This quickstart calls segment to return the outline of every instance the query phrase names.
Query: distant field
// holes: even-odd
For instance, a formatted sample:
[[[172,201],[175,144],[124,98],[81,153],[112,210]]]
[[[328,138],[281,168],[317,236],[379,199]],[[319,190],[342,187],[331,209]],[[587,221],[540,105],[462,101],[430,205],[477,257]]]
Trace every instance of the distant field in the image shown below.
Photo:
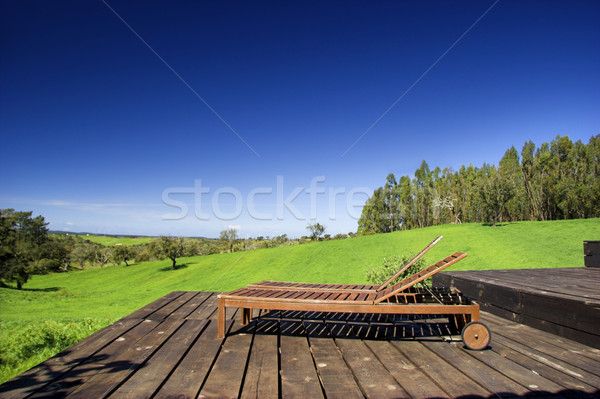
[[[113,236],[87,235],[78,235],[78,237],[106,246],[113,246],[117,244],[128,245],[137,245],[149,243],[155,239],[155,237],[117,237]]]
[[[0,381],[5,380],[31,367],[58,350],[152,301],[174,290],[225,291],[265,279],[331,283],[366,283],[366,270],[372,265],[378,265],[384,257],[420,250],[438,235],[446,237],[426,255],[432,263],[456,251],[468,252],[469,257],[450,268],[456,270],[560,267],[583,267],[583,240],[600,239],[600,219],[507,223],[496,227],[474,224],[436,226],[417,230],[267,249],[180,259],[177,263],[185,266],[177,270],[169,270],[169,261],[147,262],[126,267],[120,266],[33,277],[23,291],[0,288],[0,336],[2,340],[1,350]],[[58,331],[64,339],[58,343],[53,341],[53,331]],[[42,340],[40,345],[24,345],[34,339]],[[130,241],[121,240],[121,244],[130,245]],[[47,331],[36,335],[32,331]]]

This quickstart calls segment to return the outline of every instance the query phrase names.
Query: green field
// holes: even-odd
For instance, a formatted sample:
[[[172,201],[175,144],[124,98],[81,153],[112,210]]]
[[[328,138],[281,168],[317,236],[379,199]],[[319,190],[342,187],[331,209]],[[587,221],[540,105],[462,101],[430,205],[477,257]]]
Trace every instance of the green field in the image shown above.
[[[5,381],[79,339],[158,298],[174,290],[225,291],[265,279],[331,283],[365,283],[366,270],[371,266],[379,265],[384,257],[420,250],[439,234],[445,238],[426,255],[432,263],[456,251],[468,252],[469,257],[450,268],[456,270],[561,267],[583,267],[583,240],[600,239],[600,218],[568,221],[504,223],[496,227],[477,224],[435,226],[416,230],[250,251],[179,259],[177,263],[184,266],[176,270],[170,270],[170,261],[159,261],[58,274],[35,276],[20,291],[0,287],[0,357],[0,381]]]
[[[76,235],[83,239],[106,246],[113,246],[117,244],[128,245],[135,245],[146,244],[154,240],[157,237],[132,237],[110,236],[93,235]]]

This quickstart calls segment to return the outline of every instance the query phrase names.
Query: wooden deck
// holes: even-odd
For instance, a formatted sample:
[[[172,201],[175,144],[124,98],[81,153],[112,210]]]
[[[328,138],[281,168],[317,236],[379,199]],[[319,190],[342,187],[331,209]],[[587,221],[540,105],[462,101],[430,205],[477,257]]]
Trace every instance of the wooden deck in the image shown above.
[[[239,312],[230,312],[227,338],[217,339],[217,302],[215,293],[199,292],[173,292],[85,339],[56,356],[0,386],[0,397],[149,398],[239,397],[244,398],[408,398],[503,397],[598,398],[600,394],[600,350],[485,313],[481,319],[493,330],[491,349],[478,352],[465,350],[459,337],[448,335],[447,319],[429,316],[337,314],[290,312],[268,312],[245,327],[240,326]]]
[[[595,347],[600,349],[600,268],[581,267],[577,268],[527,269],[443,272],[434,276],[434,285],[458,288],[462,293],[476,300],[484,310],[508,319],[521,323]]]

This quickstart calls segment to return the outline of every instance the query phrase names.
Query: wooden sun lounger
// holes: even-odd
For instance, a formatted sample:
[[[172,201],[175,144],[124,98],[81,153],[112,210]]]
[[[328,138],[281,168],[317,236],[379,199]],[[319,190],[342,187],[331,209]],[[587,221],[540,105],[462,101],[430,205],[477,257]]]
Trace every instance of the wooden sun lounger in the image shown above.
[[[444,236],[439,236],[423,249],[417,255],[404,265],[393,275],[383,283],[379,285],[351,284],[328,284],[310,283],[284,282],[267,280],[257,283],[249,284],[247,287],[267,289],[305,290],[352,291],[372,292],[373,291],[378,292],[386,288],[405,271],[441,240]]]
[[[460,296],[458,300],[448,302],[426,301],[427,295],[405,295],[414,285],[466,257],[465,253],[457,252],[425,269],[379,292],[371,292],[327,290],[264,288],[246,287],[218,295],[218,337],[225,337],[226,308],[231,307],[242,308],[242,324],[246,324],[251,320],[252,309],[291,311],[304,311],[383,314],[426,314],[447,315],[458,324],[462,320],[469,323],[463,329],[462,334],[464,343],[471,349],[484,349],[488,345],[490,337],[489,330],[479,322],[479,306]]]

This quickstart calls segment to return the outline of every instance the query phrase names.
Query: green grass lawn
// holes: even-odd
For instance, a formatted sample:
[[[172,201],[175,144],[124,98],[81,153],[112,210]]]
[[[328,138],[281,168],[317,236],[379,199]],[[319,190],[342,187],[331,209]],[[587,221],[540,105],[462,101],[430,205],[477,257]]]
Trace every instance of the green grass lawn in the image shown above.
[[[600,239],[600,219],[563,221],[506,223],[496,227],[474,224],[436,226],[416,230],[260,250],[179,259],[177,263],[184,266],[176,270],[170,270],[170,261],[156,261],[126,266],[120,266],[33,277],[21,291],[0,287],[0,382],[7,380],[98,329],[174,290],[225,291],[266,279],[292,281],[333,283],[366,283],[366,270],[371,266],[379,265],[384,257],[420,250],[440,234],[445,238],[425,256],[433,263],[455,251],[467,252],[469,256],[450,268],[457,270],[563,267],[583,267],[583,240]]]

